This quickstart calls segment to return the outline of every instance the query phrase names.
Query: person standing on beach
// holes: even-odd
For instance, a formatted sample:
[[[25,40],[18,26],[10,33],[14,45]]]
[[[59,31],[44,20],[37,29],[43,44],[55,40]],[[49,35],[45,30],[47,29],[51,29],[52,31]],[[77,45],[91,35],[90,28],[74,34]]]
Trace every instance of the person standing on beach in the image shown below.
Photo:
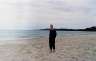
[[[50,27],[49,40],[49,44],[50,52],[55,52],[55,40],[57,33],[55,29],[54,29],[52,24],[51,23]]]

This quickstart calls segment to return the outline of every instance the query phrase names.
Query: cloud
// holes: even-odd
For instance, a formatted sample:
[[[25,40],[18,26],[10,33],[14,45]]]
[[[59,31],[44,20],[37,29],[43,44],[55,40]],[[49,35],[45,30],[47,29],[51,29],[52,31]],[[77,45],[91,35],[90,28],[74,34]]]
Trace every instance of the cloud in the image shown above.
[[[47,24],[54,23],[52,24],[57,24],[58,27],[59,25],[62,26],[59,24],[62,24],[66,26],[67,28],[66,24],[67,25],[70,27],[76,28],[74,27],[78,28],[87,27],[91,25],[92,25],[94,24],[90,24],[94,22],[94,18],[93,20],[94,16],[92,15],[91,15],[93,11],[94,14],[94,6],[92,10],[92,6],[91,5],[93,4],[88,3],[92,0],[43,0],[39,1],[35,0],[37,1],[33,3],[32,9],[35,9],[35,12],[34,10],[36,18],[34,19],[38,21],[37,23],[39,24],[38,22],[40,21],[41,24],[39,25],[43,24],[41,25],[45,25],[45,23]],[[76,24],[78,25],[73,25]],[[76,27],[77,26],[79,27]]]
[[[16,15],[15,9],[16,11],[16,7],[14,3],[15,3],[15,0],[8,0],[10,1],[6,0],[0,0],[0,29],[3,29],[14,28],[14,25],[16,20],[16,16],[15,13]]]
[[[9,28],[14,29],[22,29],[39,28],[46,27],[51,23],[56,25],[56,27],[77,28],[89,27],[90,26],[96,25],[96,1],[94,0],[9,0],[11,1],[7,0],[0,0],[1,4],[0,2],[0,9],[1,7],[0,14],[1,12],[0,17],[1,17],[0,20],[0,29],[5,28],[5,29]]]

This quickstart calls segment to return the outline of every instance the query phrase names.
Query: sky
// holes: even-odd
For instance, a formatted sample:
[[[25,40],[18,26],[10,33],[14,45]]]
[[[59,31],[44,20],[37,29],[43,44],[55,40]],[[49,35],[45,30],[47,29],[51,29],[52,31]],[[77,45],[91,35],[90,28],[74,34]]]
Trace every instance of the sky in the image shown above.
[[[50,24],[53,24],[55,28],[71,28],[75,29],[80,28],[84,28],[94,26],[96,26],[96,1],[94,0],[0,0],[0,29],[36,29],[45,28],[49,27]]]

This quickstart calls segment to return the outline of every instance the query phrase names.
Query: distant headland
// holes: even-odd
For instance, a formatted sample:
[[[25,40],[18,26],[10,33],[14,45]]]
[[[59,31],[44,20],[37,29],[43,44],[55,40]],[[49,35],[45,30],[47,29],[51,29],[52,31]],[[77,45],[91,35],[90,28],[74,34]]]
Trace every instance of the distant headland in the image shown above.
[[[91,27],[83,29],[68,29],[62,28],[56,29],[55,27],[55,30],[60,31],[96,31],[96,26],[92,26],[94,27]],[[50,30],[47,28],[43,29],[39,29],[42,30]]]

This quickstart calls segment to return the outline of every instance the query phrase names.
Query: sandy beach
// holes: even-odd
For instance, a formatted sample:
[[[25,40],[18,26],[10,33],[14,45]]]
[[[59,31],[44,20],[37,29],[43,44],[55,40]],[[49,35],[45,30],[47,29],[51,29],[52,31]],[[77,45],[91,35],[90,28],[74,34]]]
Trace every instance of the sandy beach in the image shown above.
[[[49,53],[48,42],[48,38],[46,37],[37,38],[33,39],[25,39],[23,40],[24,39],[17,40],[13,42],[14,41],[8,41],[8,42],[4,44],[4,43],[3,41],[0,45],[0,61],[96,61],[96,37],[94,36],[81,36],[79,37],[57,37],[56,42],[56,52],[54,53]]]

